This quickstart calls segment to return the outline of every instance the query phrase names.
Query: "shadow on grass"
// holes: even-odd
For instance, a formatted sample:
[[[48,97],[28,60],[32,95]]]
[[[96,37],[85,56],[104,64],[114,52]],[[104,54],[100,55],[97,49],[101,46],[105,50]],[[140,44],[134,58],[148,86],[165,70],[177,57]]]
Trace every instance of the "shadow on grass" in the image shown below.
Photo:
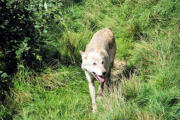
[[[116,77],[111,79],[115,79],[111,81],[111,83],[112,87],[116,87],[119,86],[120,82],[121,84],[122,79],[129,80],[131,77],[135,72],[135,66],[124,66],[123,70],[122,71],[118,71],[118,74],[117,72],[115,76],[112,77]]]

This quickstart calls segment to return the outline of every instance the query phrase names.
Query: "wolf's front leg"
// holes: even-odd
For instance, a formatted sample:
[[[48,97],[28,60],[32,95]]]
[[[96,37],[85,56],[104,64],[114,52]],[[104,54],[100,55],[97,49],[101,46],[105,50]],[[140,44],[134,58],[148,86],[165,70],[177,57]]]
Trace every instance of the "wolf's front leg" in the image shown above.
[[[98,101],[99,100],[103,97],[102,96],[104,88],[104,81],[102,84],[101,82],[98,88],[97,97]]]
[[[92,105],[93,111],[94,113],[97,109],[96,101],[95,94],[95,88],[94,81],[89,73],[85,71],[86,78],[88,79],[89,85],[89,89],[92,101]]]
[[[109,91],[109,90],[111,83],[111,77],[110,79],[111,73],[111,67],[109,71],[107,74],[105,81],[105,89]]]

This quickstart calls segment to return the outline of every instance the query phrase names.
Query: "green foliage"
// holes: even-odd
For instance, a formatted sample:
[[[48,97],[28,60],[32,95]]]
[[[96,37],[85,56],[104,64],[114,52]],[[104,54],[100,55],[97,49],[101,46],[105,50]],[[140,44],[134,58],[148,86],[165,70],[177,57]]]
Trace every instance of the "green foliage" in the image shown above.
[[[1,6],[2,6],[0,10],[2,14],[1,15],[1,33],[2,39],[0,44],[1,46],[0,51],[1,49],[1,60],[5,65],[2,69],[2,71],[7,72],[9,75],[17,69],[17,65],[21,62],[24,64],[35,68],[36,64],[36,63],[43,62],[40,58],[44,58],[43,61],[46,61],[46,58],[47,59],[43,53],[48,51],[44,49],[50,46],[55,46],[56,39],[61,35],[61,30],[63,29],[63,25],[61,23],[61,19],[60,19],[62,14],[61,11],[62,2],[58,1],[47,1],[49,2],[43,1],[18,1],[13,0],[9,1],[1,1]],[[53,55],[49,55],[49,59],[51,59],[56,52],[53,51]],[[7,60],[9,59],[10,61]]]
[[[56,33],[62,29],[63,29],[62,24],[60,24],[61,11],[62,1],[47,1],[49,2],[43,1],[37,1],[9,0],[11,1],[2,0],[0,3],[0,13],[1,11],[0,20],[0,34],[1,38],[0,45],[0,98],[3,104],[7,104],[4,101],[12,84],[11,82],[14,72],[21,71],[21,67],[23,68],[27,66],[36,70],[41,70],[42,65],[47,62],[54,58],[57,58],[58,53],[56,49],[49,49],[49,47],[53,46],[56,40],[55,38],[59,37],[60,33]],[[58,34],[52,34],[54,28],[56,28],[54,33]],[[48,41],[52,38],[51,42]],[[48,32],[48,30],[51,31],[52,32]]]
[[[180,106],[180,84],[179,55],[180,51],[179,30],[180,21],[179,16],[179,0],[157,0],[101,0],[97,1],[91,0],[57,0],[19,1],[15,0],[5,1],[0,2],[1,21],[0,28],[0,34],[3,38],[0,42],[0,82],[1,86],[0,90],[2,105],[0,105],[0,119],[88,119],[99,119],[107,120],[132,119],[130,120],[149,119],[176,120],[180,118],[179,106]],[[86,45],[96,31],[105,27],[111,28],[115,36],[117,47],[116,59],[121,60],[126,60],[128,64],[127,68],[135,68],[135,73],[130,76],[128,80],[124,78],[118,88],[114,88],[112,94],[105,95],[102,101],[98,101],[98,110],[96,114],[91,115],[91,102],[88,89],[88,83],[81,69],[77,66],[80,62],[79,50],[84,50]],[[16,70],[15,76],[9,75]],[[44,72],[37,73],[37,69]],[[49,66],[45,70],[43,66]]]
[[[28,69],[22,69],[21,72],[18,72],[13,81],[14,85],[14,90],[13,88],[11,92],[15,93],[13,97],[14,101],[13,110],[16,110],[13,112],[17,112],[20,114],[14,114],[13,117],[15,119],[84,119],[88,118],[88,114],[86,114],[90,112],[91,105],[89,99],[91,98],[87,95],[88,93],[87,85],[84,77],[79,78],[79,76],[83,76],[84,73],[81,71],[79,67],[74,68],[73,66],[65,67],[67,66],[63,66],[61,67],[55,71],[50,70],[50,69],[45,71],[40,75],[34,78],[35,74],[30,74]],[[77,95],[78,92],[78,97]]]

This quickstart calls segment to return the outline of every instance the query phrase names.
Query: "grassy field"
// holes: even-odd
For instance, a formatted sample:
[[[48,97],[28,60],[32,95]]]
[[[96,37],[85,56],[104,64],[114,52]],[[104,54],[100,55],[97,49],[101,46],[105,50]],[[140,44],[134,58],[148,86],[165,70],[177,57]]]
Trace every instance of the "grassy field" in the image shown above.
[[[121,73],[122,75],[121,83],[114,87],[111,94],[105,94],[102,101],[98,101],[98,112],[92,115],[91,108],[91,100],[89,95],[88,84],[83,72],[80,67],[80,62],[75,64],[66,66],[61,64],[51,64],[42,73],[37,73],[22,66],[18,66],[18,73],[14,76],[13,81],[12,88],[10,88],[10,94],[7,100],[7,108],[0,104],[0,119],[31,120],[157,120],[180,120],[180,33],[180,0],[101,0],[97,1],[93,0],[85,0],[77,4],[71,4],[64,10],[63,23],[65,28],[57,44],[58,48],[57,49],[63,53],[69,55],[71,60],[80,59],[79,50],[83,50],[95,31],[102,28],[107,27],[112,30],[116,38],[117,48],[116,59],[120,61],[126,61],[125,70]],[[61,45],[62,40],[69,40],[74,46],[76,48],[73,54],[66,47]],[[96,86],[99,84],[96,81]]]
[[[43,73],[39,76],[34,78],[32,78],[29,76],[24,76],[24,74],[25,73],[29,71],[25,71],[17,76],[15,80],[14,84],[15,84],[17,89],[13,89],[14,97],[17,104],[14,106],[16,109],[18,113],[13,116],[14,119],[55,119],[84,119],[89,118],[89,117],[91,113],[90,102],[90,98],[88,94],[88,87],[82,72],[79,67],[70,66],[68,67],[61,67],[55,71],[51,70],[47,70],[47,72]],[[23,76],[25,77],[26,80],[31,81],[27,83],[22,83],[21,79],[25,79],[24,78],[17,77],[19,76]],[[16,81],[17,79],[21,81]]]

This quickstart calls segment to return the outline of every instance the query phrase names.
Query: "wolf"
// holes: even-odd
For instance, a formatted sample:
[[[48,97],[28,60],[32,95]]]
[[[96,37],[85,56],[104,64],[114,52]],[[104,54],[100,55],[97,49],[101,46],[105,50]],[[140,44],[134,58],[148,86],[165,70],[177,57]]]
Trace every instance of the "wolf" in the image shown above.
[[[111,30],[107,28],[103,28],[95,33],[89,43],[90,44],[87,44],[85,51],[80,51],[81,56],[82,58],[82,62],[81,67],[84,71],[87,79],[89,83],[89,89],[92,102],[92,110],[94,113],[97,109],[95,91],[95,87],[94,80],[98,80],[100,83],[97,94],[97,95],[99,98],[103,95],[102,94],[105,84],[108,88],[110,84],[110,79],[111,69],[113,66],[114,59],[116,52],[116,44],[114,36]]]

